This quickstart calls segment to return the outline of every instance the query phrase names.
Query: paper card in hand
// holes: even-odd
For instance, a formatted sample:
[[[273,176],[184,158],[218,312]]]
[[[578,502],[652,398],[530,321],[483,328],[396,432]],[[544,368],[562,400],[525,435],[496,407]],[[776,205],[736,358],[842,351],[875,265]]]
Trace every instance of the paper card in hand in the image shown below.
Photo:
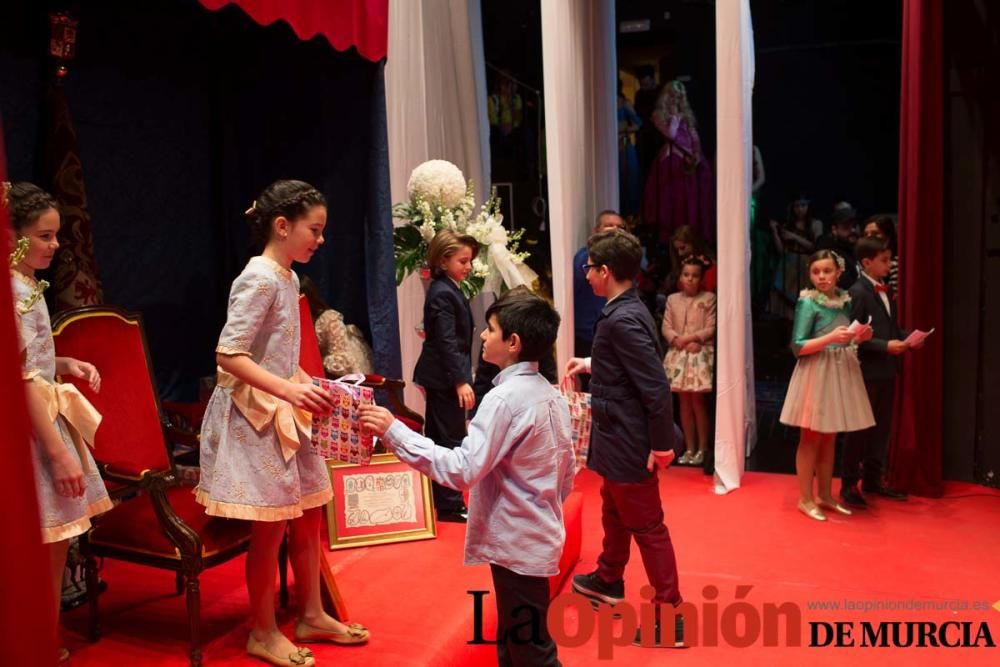
[[[350,375],[334,380],[313,378],[313,383],[330,391],[333,398],[334,409],[327,415],[313,415],[311,442],[316,453],[325,458],[347,463],[367,465],[371,459],[373,447],[373,437],[363,433],[360,427],[359,409],[361,405],[373,405],[373,388],[361,386],[357,383],[364,380],[364,375]]]
[[[929,335],[936,330],[933,328],[928,331],[914,330],[907,337],[904,342],[908,346],[913,346],[919,344],[925,340]]]

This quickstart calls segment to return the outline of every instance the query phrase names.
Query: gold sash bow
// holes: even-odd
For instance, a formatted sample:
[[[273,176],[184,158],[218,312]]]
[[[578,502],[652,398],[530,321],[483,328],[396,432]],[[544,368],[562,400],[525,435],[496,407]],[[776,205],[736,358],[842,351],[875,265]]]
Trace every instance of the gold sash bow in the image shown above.
[[[93,470],[90,464],[90,457],[86,455],[86,446],[93,447],[96,431],[102,420],[102,416],[74,385],[66,383],[62,384],[51,384],[37,374],[30,378],[31,387],[41,395],[45,403],[48,418],[54,422],[60,414],[63,418],[79,457],[84,474],[89,474]]]
[[[232,401],[240,412],[259,433],[273,421],[281,446],[283,458],[286,463],[295,455],[300,446],[299,433],[308,440],[311,436],[312,414],[261,390],[257,389],[219,368],[217,382],[218,386],[231,389]],[[293,382],[311,383],[311,377],[300,368],[289,380]]]

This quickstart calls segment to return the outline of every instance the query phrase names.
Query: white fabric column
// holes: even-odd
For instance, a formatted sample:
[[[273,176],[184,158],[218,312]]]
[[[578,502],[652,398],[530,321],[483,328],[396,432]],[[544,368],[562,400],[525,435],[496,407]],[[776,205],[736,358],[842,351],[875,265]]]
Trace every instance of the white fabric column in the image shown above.
[[[413,167],[429,159],[445,159],[457,165],[476,185],[478,205],[488,193],[490,181],[485,69],[479,0],[390,0],[386,78],[386,92],[391,194],[394,203],[407,199],[406,185]],[[405,403],[422,414],[425,400],[412,383],[412,374],[423,344],[416,331],[422,320],[424,294],[419,278],[411,275],[398,289],[400,334],[403,375],[406,382]]]
[[[752,171],[752,138],[751,105],[754,74],[754,56],[749,0],[722,0],[716,3],[717,119],[718,300],[715,471],[715,492],[723,494],[739,487],[744,469],[747,441],[755,429],[752,335],[748,278],[750,259],[749,230],[749,211]]]
[[[557,362],[560,373],[573,352],[574,329],[572,257],[582,247],[592,229],[597,212],[607,208],[618,209],[616,77],[617,68],[614,0],[543,0],[541,4],[546,150],[546,168],[548,176],[549,222],[552,256],[554,301],[562,319],[557,346]]]

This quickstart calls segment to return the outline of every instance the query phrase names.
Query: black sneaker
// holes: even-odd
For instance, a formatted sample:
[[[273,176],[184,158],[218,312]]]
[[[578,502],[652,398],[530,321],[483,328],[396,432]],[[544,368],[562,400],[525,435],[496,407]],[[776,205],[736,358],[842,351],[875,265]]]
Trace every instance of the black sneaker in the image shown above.
[[[604,581],[598,576],[597,571],[587,574],[573,576],[572,590],[596,602],[608,604],[614,606],[624,601],[624,584],[623,580],[609,583]]]
[[[673,642],[669,642],[669,638],[661,637],[661,626],[659,622],[656,623],[652,645],[648,648],[688,648],[684,641],[684,617],[678,613],[675,617],[675,624]],[[636,632],[633,645],[643,647],[641,634],[643,629],[640,627]]]

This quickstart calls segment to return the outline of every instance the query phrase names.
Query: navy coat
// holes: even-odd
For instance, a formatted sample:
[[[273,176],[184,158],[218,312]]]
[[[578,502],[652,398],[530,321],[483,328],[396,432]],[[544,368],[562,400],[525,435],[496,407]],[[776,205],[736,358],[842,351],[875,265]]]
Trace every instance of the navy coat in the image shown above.
[[[428,389],[452,389],[463,383],[472,384],[471,361],[471,349],[474,326],[472,312],[468,301],[457,285],[446,275],[433,280],[427,292],[423,311],[425,338],[422,350],[414,371],[414,382]]]
[[[639,298],[635,288],[631,288],[605,305],[596,323],[591,362],[592,430],[588,466],[610,481],[619,482],[638,482],[649,478],[651,474],[645,467],[651,450],[664,451],[674,449],[676,436],[673,421],[670,387],[662,362],[658,333],[648,310]]]

